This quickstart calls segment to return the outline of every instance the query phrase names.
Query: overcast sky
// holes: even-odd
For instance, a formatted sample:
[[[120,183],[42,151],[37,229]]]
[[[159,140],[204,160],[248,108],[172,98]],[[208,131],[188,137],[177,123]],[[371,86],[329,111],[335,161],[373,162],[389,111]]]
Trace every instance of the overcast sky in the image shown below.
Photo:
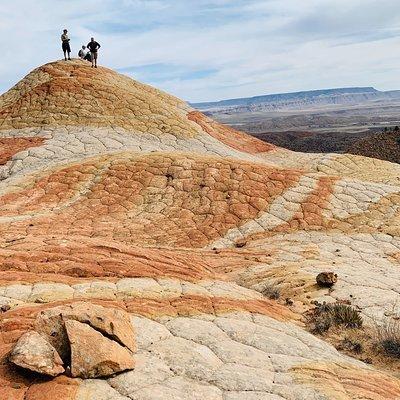
[[[190,101],[204,101],[264,94],[349,86],[373,86],[381,90],[400,89],[400,0],[83,0],[0,0],[0,92],[7,90],[32,69],[62,56],[60,40],[61,31],[65,27],[69,29],[73,54],[93,36],[101,43],[100,63],[132,77],[155,86]]]

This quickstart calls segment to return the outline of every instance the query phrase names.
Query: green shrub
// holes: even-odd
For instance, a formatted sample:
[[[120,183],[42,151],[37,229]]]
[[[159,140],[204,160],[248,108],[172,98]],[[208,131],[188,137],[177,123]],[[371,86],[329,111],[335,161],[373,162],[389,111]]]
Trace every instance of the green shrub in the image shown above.
[[[358,311],[352,307],[348,305],[344,304],[334,304],[331,308],[330,313],[331,311],[335,325],[343,325],[347,328],[359,328],[362,326],[363,322],[362,318]]]

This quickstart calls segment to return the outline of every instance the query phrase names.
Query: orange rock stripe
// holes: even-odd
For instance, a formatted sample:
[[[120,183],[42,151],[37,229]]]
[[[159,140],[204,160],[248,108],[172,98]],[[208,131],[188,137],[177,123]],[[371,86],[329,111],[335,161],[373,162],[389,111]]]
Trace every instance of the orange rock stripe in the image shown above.
[[[400,398],[400,385],[398,380],[373,369],[364,369],[356,368],[350,365],[341,364],[325,363],[311,363],[297,366],[292,368],[296,381],[303,384],[307,384],[317,389],[328,396],[328,398],[336,400],[344,400],[356,398],[372,400],[396,400]]]
[[[334,186],[339,178],[337,177],[321,177],[318,181],[316,187],[301,205],[301,211],[297,213],[293,216],[292,220],[288,222],[290,229],[310,229],[323,227],[326,224],[325,219],[322,214],[324,210],[327,206],[330,198],[334,191]]]
[[[108,247],[102,242],[82,238],[81,242],[54,240],[54,244],[43,242],[39,239],[26,237],[23,241],[0,249],[0,285],[16,281],[30,283],[50,281],[71,284],[79,283],[87,280],[102,279],[114,281],[121,278],[148,277],[152,278],[167,277],[193,282],[205,279],[215,279],[224,280],[223,274],[215,272],[214,267],[215,260],[210,258],[206,252],[195,253],[187,251],[133,247],[121,245],[111,242]]]
[[[0,216],[5,216],[22,215],[29,212],[48,211],[73,197],[81,186],[92,178],[95,171],[95,166],[82,164],[62,169],[36,181],[30,187],[6,194],[0,197]]]
[[[268,152],[276,148],[276,146],[265,142],[244,133],[236,130],[228,126],[223,125],[207,117],[199,111],[193,111],[187,114],[189,120],[197,123],[206,133],[230,147],[236,150],[252,154],[255,154],[264,152]]]
[[[13,156],[19,152],[33,147],[37,147],[41,146],[44,142],[46,138],[34,137],[12,137],[8,138],[0,138],[0,165],[6,164]]]
[[[6,236],[13,232],[24,235],[31,233],[38,235],[55,231],[59,234],[104,237],[132,243],[181,247],[203,247],[226,234],[229,229],[240,226],[265,211],[272,200],[297,183],[301,175],[299,170],[285,170],[266,166],[210,157],[187,156],[178,154],[168,156],[160,154],[141,156],[126,154],[110,159],[111,166],[97,178],[88,191],[64,207],[53,211],[54,207],[72,196],[85,178],[99,169],[100,164],[86,164],[65,168],[41,180],[31,189],[3,196],[0,200],[2,213],[19,215],[32,210],[48,210],[48,214],[15,222],[9,221],[0,226]],[[159,204],[164,204],[163,211],[158,210]],[[78,178],[79,174],[80,168],[82,177]]]
[[[271,236],[277,233],[288,233],[300,230],[313,230],[328,229],[332,223],[332,221],[328,220],[323,216],[323,212],[328,206],[330,198],[334,191],[334,185],[340,179],[337,177],[321,177],[318,181],[316,187],[300,205],[300,211],[296,212],[289,221],[277,226],[271,230],[252,235],[247,239],[252,240],[257,240],[264,237]]]
[[[99,254],[88,248],[88,253],[82,253],[78,252],[69,254],[43,253],[42,258],[36,257],[36,251],[26,252],[19,250],[5,256],[0,253],[0,287],[14,284],[57,283],[72,285],[88,282],[102,281],[115,282],[123,278],[169,278],[194,283],[204,280],[230,281],[229,274],[243,270],[260,262],[263,263],[268,262],[268,255],[257,253],[253,254],[249,252],[238,253],[213,254],[213,252],[201,252],[189,255],[184,252],[175,251],[176,255],[175,260],[168,260],[168,255],[171,251],[159,251],[151,249],[146,249],[149,257],[145,260],[140,257],[124,255],[124,257],[112,258],[104,264]]]

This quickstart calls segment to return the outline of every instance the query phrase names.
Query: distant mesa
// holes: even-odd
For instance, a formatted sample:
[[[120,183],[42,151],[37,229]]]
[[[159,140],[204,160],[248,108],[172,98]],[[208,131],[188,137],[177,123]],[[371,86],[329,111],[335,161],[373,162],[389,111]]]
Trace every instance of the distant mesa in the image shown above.
[[[385,92],[379,91],[372,87],[351,87],[347,88],[328,89],[265,95],[243,98],[230,99],[213,102],[191,103],[192,106],[200,110],[212,112],[215,111],[238,112],[268,110],[281,110],[295,108],[310,105],[317,106],[315,105],[356,104],[368,100],[376,100],[386,98],[400,98],[400,91],[389,91]]]
[[[383,150],[384,144],[379,138],[379,132],[400,124],[399,116],[400,110],[400,91],[379,91],[371,87],[344,88],[269,95],[193,104],[196,108],[220,122],[249,133],[253,136],[266,142],[295,151],[311,153],[344,153],[348,151],[354,154],[366,155],[393,162],[398,162],[398,157],[395,153],[397,147],[390,144],[387,151]],[[371,147],[367,152],[368,145],[362,143],[370,137],[381,149],[374,152]]]

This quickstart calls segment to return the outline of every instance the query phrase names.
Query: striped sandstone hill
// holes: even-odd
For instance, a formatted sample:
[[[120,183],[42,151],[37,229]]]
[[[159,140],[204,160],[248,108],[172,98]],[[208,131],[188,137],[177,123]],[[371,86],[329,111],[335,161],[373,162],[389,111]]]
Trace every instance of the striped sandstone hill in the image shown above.
[[[105,68],[91,69],[86,62],[76,61],[50,63],[36,69],[0,98],[0,303],[4,310],[0,315],[0,399],[14,400],[173,400],[195,400],[400,399],[400,378],[337,352],[333,346],[307,332],[302,315],[314,301],[349,301],[359,309],[367,324],[400,312],[394,308],[400,292],[400,165],[360,156],[329,154],[302,154],[275,147],[215,122],[174,97]],[[62,375],[49,381],[12,367],[6,358],[20,336],[32,328],[37,314],[52,307],[84,301],[129,312],[136,337],[135,369],[109,378],[88,380]],[[314,285],[316,273],[329,269],[339,275],[338,283],[330,291]],[[289,306],[263,296],[264,287],[276,284],[291,301]]]

